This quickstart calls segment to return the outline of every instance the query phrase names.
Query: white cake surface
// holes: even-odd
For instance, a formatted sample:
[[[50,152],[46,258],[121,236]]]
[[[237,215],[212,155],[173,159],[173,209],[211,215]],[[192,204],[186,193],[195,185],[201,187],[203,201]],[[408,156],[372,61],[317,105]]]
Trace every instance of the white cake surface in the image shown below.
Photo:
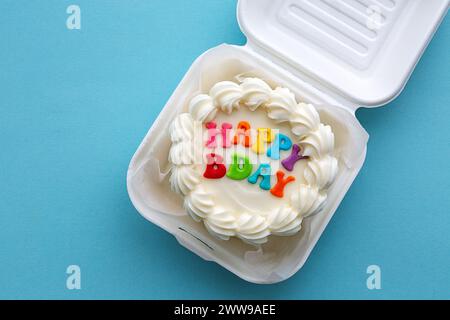
[[[246,78],[240,83],[225,81],[216,83],[207,94],[199,94],[190,101],[189,112],[180,114],[174,119],[170,127],[170,133],[172,144],[169,155],[171,166],[170,184],[173,191],[184,197],[184,206],[188,214],[197,221],[202,221],[209,232],[218,238],[226,240],[235,236],[250,244],[258,245],[267,242],[270,235],[288,236],[297,233],[301,228],[303,218],[319,212],[326,202],[328,188],[334,181],[338,168],[338,162],[334,155],[334,135],[330,126],[322,124],[318,113],[312,105],[296,101],[294,94],[289,89],[278,87],[273,89],[260,78]],[[220,132],[216,136],[216,145],[211,147],[204,143],[209,139],[207,125],[213,122],[219,131],[222,123],[231,125],[230,135],[231,139],[236,132],[237,126],[242,120],[248,122],[252,129],[263,128],[271,128],[271,141],[263,144],[264,152],[257,153],[252,145],[246,147],[242,142],[225,147]],[[251,174],[242,179],[236,180],[226,175],[216,178],[206,177],[207,155],[221,156],[228,174],[232,163],[232,157],[235,153],[249,158],[252,168]],[[281,134],[290,139],[292,146],[288,149],[279,151],[279,159],[269,156],[266,149],[273,147],[276,135]],[[256,182],[250,183],[248,178],[255,174],[261,163],[270,165],[270,189],[262,189],[262,182],[266,176],[258,176]],[[300,155],[307,158],[295,161],[290,169],[282,161],[293,155],[293,148],[296,144],[300,148]],[[284,180],[289,176],[295,179],[282,186],[281,190],[273,191],[279,180],[278,171]],[[250,141],[254,144],[258,141],[256,130],[251,133]],[[214,163],[214,170],[218,167]]]

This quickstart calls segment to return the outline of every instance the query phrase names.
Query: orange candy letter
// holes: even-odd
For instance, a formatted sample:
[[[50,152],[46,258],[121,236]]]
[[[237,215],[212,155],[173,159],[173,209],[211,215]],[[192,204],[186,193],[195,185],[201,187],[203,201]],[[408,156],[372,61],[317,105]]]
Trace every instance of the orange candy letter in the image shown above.
[[[250,125],[247,121],[242,121],[238,123],[238,124],[235,136],[234,135],[233,144],[235,144],[236,145],[240,143],[240,136],[242,135],[244,138],[243,145],[248,148],[251,144]]]
[[[278,170],[276,174],[277,176],[277,183],[272,187],[270,191],[274,196],[282,198],[284,194],[284,189],[287,183],[294,181],[295,181],[295,177],[291,176],[289,176],[285,179],[284,180],[284,175],[285,175],[282,171]]]

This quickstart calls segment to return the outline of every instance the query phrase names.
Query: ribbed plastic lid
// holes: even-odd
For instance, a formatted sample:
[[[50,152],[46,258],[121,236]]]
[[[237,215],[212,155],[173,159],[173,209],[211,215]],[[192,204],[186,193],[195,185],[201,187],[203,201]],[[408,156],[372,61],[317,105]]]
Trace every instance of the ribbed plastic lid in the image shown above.
[[[354,103],[366,106],[376,106],[385,104],[398,95],[402,90],[420,57],[446,13],[449,5],[449,0],[303,0],[238,0],[238,21],[250,44],[255,45],[280,58],[295,68],[313,77]]]

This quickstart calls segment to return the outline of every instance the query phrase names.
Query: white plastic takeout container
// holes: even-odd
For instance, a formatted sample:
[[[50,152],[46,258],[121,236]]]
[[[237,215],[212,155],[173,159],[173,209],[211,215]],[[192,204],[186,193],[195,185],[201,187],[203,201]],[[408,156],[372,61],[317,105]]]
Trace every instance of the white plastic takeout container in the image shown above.
[[[449,0],[239,0],[237,11],[239,24],[248,41],[245,46],[221,45],[209,50],[196,59],[174,92],[138,148],[130,163],[127,176],[127,187],[131,201],[142,216],[175,236],[179,243],[206,260],[214,261],[245,280],[256,283],[274,283],[287,279],[301,268],[362,166],[365,158],[368,135],[354,116],[358,106],[373,107],[383,105],[395,98],[402,90],[420,57],[449,8]],[[167,159],[170,146],[168,126],[177,114],[186,111],[190,99],[198,93],[207,92],[217,81],[230,80],[236,81],[245,76],[257,76],[272,85],[286,87],[295,93],[297,100],[314,104],[320,113],[322,122],[331,125],[335,134],[336,153],[339,163],[339,170],[336,180],[329,190],[327,203],[321,212],[304,220],[302,229],[297,235],[289,237],[271,236],[267,244],[256,247],[244,243],[238,239],[219,240],[209,234],[203,224],[193,221],[183,209],[181,197],[171,192],[168,181],[170,166]]]

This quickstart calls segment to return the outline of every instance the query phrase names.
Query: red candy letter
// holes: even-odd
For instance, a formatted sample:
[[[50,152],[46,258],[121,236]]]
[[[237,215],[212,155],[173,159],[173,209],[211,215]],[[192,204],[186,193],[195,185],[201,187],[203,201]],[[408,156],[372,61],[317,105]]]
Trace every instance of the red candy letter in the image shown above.
[[[224,159],[220,156],[213,153],[206,155],[207,159],[207,163],[205,171],[203,175],[205,178],[212,179],[218,179],[223,177],[226,173],[226,168],[224,164],[222,163]]]
[[[285,174],[282,171],[278,170],[276,176],[277,174],[277,183],[272,187],[270,191],[274,196],[282,198],[284,194],[283,192],[286,184],[295,180],[295,177],[291,176],[289,176],[285,179],[283,179]]]

